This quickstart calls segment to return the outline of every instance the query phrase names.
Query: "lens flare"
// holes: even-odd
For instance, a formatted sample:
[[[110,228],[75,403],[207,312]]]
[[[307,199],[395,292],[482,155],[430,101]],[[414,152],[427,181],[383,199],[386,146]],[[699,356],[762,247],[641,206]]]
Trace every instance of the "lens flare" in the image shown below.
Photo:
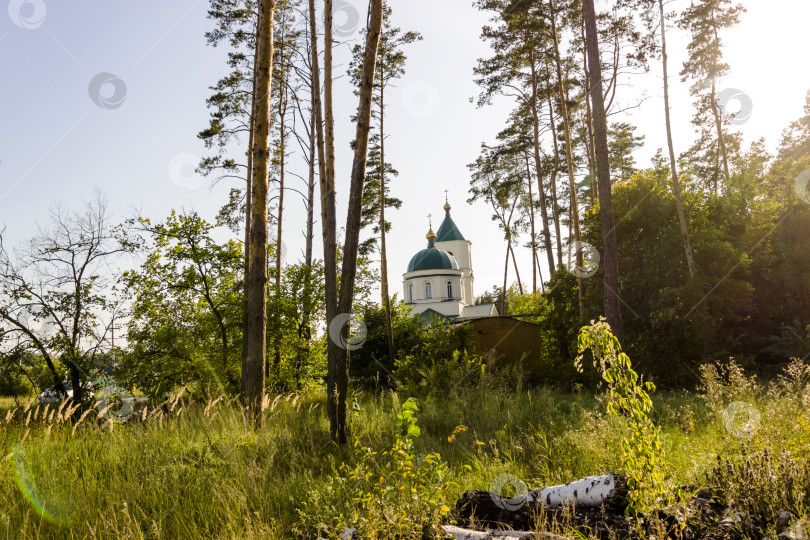
[[[24,467],[24,451],[22,446],[18,444],[13,449],[13,457],[12,461],[16,480],[19,488],[25,499],[33,508],[38,515],[49,522],[59,525],[68,525],[68,512],[63,500],[47,495],[37,488],[35,475]]]

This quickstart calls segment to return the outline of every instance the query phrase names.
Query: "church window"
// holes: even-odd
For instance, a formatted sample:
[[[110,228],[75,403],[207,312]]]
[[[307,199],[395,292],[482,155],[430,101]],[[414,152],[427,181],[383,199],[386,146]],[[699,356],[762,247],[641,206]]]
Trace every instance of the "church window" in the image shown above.
[[[425,298],[427,299],[431,299],[433,298],[432,293],[432,285],[430,282],[426,282],[425,285]]]
[[[452,283],[449,279],[446,284],[447,288],[447,296],[448,298],[452,298],[453,297],[452,290]]]
[[[412,302],[414,301],[413,286],[413,285],[411,282],[408,287],[409,291],[409,301]]]

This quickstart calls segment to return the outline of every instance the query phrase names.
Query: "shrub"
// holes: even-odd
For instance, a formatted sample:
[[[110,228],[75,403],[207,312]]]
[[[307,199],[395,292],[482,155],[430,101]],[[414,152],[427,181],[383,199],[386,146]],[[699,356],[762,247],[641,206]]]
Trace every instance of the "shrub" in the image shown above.
[[[395,371],[396,383],[400,390],[409,395],[445,394],[452,389],[462,386],[477,385],[486,368],[484,362],[468,339],[472,328],[466,325],[454,327],[447,325],[429,326],[423,334],[423,339],[408,352],[397,358]]]
[[[618,339],[610,332],[610,328],[603,318],[599,321],[581,329],[578,340],[577,366],[580,370],[584,351],[590,349],[594,358],[594,367],[598,368],[608,386],[608,412],[613,416],[626,418],[628,423],[628,434],[621,440],[622,460],[625,471],[629,476],[628,513],[646,512],[659,502],[668,502],[668,492],[661,469],[663,463],[659,432],[648,416],[653,408],[649,393],[656,389],[651,382],[644,383],[632,368],[630,359],[621,349]]]
[[[731,357],[727,363],[717,362],[700,366],[702,395],[708,407],[716,411],[721,410],[732,402],[741,400],[754,401],[758,388],[754,375],[748,377],[743,369]]]
[[[396,430],[391,446],[378,451],[356,440],[354,447],[354,466],[342,464],[328,482],[322,493],[313,494],[312,499],[318,502],[305,504],[305,508],[319,508],[323,514],[317,517],[320,523],[317,528],[333,537],[339,537],[347,526],[353,527],[361,538],[432,538],[441,532],[437,528],[441,519],[449,515],[450,509],[446,499],[448,490],[455,485],[450,480],[451,475],[448,467],[436,451],[419,457],[414,449],[414,440],[421,435],[416,416],[418,409],[416,401],[412,397],[403,403],[397,414]],[[464,426],[458,426],[451,437],[465,430]],[[300,510],[303,518],[312,521],[313,517]],[[332,504],[324,504],[321,499],[332,499]],[[341,504],[341,497],[348,498],[348,504]]]

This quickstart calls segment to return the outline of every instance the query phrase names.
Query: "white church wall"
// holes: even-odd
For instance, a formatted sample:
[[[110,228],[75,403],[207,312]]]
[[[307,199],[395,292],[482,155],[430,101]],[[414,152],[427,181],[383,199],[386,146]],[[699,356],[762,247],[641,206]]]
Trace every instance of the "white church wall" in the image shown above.
[[[403,297],[407,303],[438,302],[449,300],[459,300],[463,299],[462,272],[457,270],[424,270],[420,271],[405,273],[403,283]],[[426,298],[426,283],[431,283],[432,298]],[[451,281],[452,296],[448,297],[447,292],[447,281]]]
[[[456,260],[462,273],[463,283],[461,293],[461,299],[464,304],[474,304],[474,298],[473,275],[471,261],[471,242],[466,240],[452,240],[450,241],[436,242],[436,247],[452,254]]]

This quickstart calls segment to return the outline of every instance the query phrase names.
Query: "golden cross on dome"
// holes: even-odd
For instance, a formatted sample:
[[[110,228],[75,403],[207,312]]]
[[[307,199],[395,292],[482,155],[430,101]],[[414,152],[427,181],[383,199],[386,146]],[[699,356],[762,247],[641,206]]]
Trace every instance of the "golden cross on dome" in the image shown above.
[[[429,219],[429,225],[431,229],[432,227],[432,214],[428,214],[428,216],[427,216]]]
[[[446,197],[446,203],[450,202],[448,200],[448,190],[444,190]]]

